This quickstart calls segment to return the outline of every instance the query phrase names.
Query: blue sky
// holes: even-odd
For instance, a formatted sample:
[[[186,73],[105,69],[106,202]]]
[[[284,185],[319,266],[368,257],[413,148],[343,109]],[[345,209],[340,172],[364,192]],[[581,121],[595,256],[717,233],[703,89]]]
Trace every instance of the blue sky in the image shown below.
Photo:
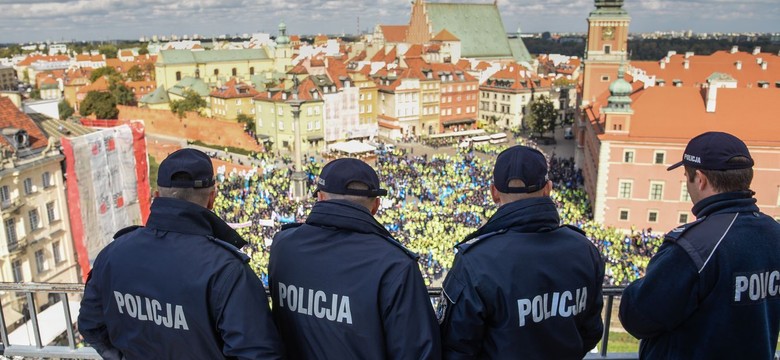
[[[282,20],[286,23],[290,34],[325,34],[356,33],[358,16],[361,30],[372,29],[377,24],[408,24],[412,0],[194,0],[186,1],[164,0],[0,0],[0,43],[38,41],[130,39],[153,35],[188,34],[212,35],[263,32],[276,33],[277,24]],[[691,29],[695,32],[780,32],[780,2],[776,0],[627,0],[625,7],[632,17],[631,32],[643,32]],[[594,7],[592,0],[497,0],[506,30],[513,31],[519,27],[525,32],[586,32],[586,16]],[[489,2],[493,0],[459,0],[455,2]]]

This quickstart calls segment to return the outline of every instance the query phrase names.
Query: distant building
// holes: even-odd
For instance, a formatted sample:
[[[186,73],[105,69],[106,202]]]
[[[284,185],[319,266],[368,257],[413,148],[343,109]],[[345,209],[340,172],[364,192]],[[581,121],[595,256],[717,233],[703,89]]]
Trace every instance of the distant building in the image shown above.
[[[244,81],[249,81],[252,75],[274,70],[274,59],[268,56],[267,52],[262,49],[244,49],[242,50],[223,50],[201,51],[179,50],[164,50],[159,53],[155,67],[157,86],[167,89],[172,87],[186,77],[199,78],[209,84],[216,86],[218,82],[225,83],[229,78],[234,77]]]
[[[623,30],[619,25],[627,15],[613,7],[610,13],[619,15],[616,23],[599,15],[599,22],[592,21],[588,39],[589,51],[584,62],[586,78],[582,89],[591,95],[581,97],[584,105],[578,124],[576,162],[583,170],[586,191],[591,201],[595,220],[622,229],[651,229],[659,233],[694,220],[682,170],[667,172],[666,168],[680,160],[687,142],[696,135],[709,131],[725,131],[745,140],[755,161],[752,189],[763,212],[780,220],[780,187],[777,180],[780,175],[780,128],[776,121],[780,108],[780,67],[770,67],[768,63],[780,63],[780,56],[755,49],[752,53],[740,52],[736,48],[706,56],[672,53],[658,61],[639,61],[622,64],[607,55],[606,46],[623,50],[626,41],[605,43],[610,32],[618,39]],[[607,5],[622,5],[622,1],[596,1],[596,6]],[[601,81],[604,76],[610,79],[608,87]]]
[[[315,151],[322,146],[324,138],[323,128],[324,114],[324,101],[320,90],[311,77],[301,80],[296,93],[292,92],[292,88],[272,88],[254,97],[254,102],[256,118],[256,134],[265,144],[275,150],[283,149],[289,151],[294,151],[294,122],[293,109],[289,102],[295,98],[302,101],[300,108],[299,123],[301,127],[302,151]]]
[[[235,79],[230,79],[228,82],[217,88],[210,93],[210,105],[213,116],[220,118],[231,120],[235,120],[241,114],[247,115],[254,118],[255,109],[251,98],[260,94],[249,84],[239,82]]]
[[[7,98],[0,97],[0,187],[0,199],[3,229],[0,233],[0,255],[3,259],[0,276],[4,282],[35,282],[76,283],[80,281],[66,208],[67,202],[61,163],[64,158],[33,119],[23,113]],[[27,312],[24,295],[6,291],[2,296],[3,311],[6,323],[19,325]],[[59,297],[54,294],[38,293],[35,299],[38,311],[59,301]]]
[[[11,67],[7,66],[0,66],[0,91],[9,91],[18,90],[17,83],[18,85],[18,80],[16,75],[16,71]]]

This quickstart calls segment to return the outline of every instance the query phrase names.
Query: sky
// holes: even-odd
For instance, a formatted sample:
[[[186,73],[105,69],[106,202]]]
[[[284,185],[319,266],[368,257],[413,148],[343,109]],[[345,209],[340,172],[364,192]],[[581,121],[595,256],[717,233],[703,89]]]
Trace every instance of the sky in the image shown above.
[[[144,36],[197,34],[208,37],[223,34],[238,34],[264,32],[276,35],[279,22],[287,23],[288,34],[355,34],[358,28],[358,17],[361,31],[372,30],[376,24],[408,24],[412,0],[190,0],[186,1],[166,0],[0,0],[0,43],[49,41],[135,39]],[[640,32],[692,30],[696,32],[780,32],[780,0],[626,0],[624,7],[632,17],[630,32]],[[506,31],[514,32],[519,28],[524,32],[586,32],[586,17],[594,8],[594,0],[497,0]],[[453,2],[489,3],[493,0],[449,0]]]

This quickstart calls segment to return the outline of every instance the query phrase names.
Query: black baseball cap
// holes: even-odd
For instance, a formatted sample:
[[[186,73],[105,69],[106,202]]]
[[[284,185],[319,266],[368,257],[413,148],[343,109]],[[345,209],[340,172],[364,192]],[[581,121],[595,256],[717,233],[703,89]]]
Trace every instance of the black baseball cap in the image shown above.
[[[545,157],[540,151],[526,146],[516,145],[501,152],[496,159],[493,176],[494,184],[497,189],[503,193],[530,193],[538,191],[546,185],[548,180],[548,172],[547,161]],[[521,180],[526,185],[523,187],[510,187],[509,182],[516,179]]]
[[[381,189],[378,176],[372,167],[359,159],[351,158],[342,158],[331,161],[324,166],[317,181],[317,191],[322,191],[334,194],[363,196],[368,197],[384,196],[387,195],[387,190]],[[348,185],[354,182],[361,183],[369,187],[367,190],[354,189],[349,189]]]
[[[754,162],[745,143],[738,138],[730,134],[723,132],[706,132],[691,139],[685,149],[682,161],[671,166],[666,170],[672,170],[684,165],[694,168],[708,170],[725,170],[749,168],[753,166]],[[735,157],[745,157],[750,161],[744,162],[728,162]]]
[[[158,171],[157,185],[161,187],[174,188],[205,188],[213,186],[215,182],[213,171],[213,166],[210,158],[204,152],[191,148],[185,148],[176,151],[163,160]],[[173,180],[174,175],[184,173],[189,174],[192,180]]]

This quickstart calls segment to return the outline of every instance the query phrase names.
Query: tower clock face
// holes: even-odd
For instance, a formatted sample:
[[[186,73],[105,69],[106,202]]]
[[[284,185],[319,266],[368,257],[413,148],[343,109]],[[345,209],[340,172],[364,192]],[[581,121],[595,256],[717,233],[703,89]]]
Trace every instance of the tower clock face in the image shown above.
[[[608,26],[603,28],[602,33],[602,39],[605,40],[612,40],[614,39],[614,35],[615,29],[613,26]]]

